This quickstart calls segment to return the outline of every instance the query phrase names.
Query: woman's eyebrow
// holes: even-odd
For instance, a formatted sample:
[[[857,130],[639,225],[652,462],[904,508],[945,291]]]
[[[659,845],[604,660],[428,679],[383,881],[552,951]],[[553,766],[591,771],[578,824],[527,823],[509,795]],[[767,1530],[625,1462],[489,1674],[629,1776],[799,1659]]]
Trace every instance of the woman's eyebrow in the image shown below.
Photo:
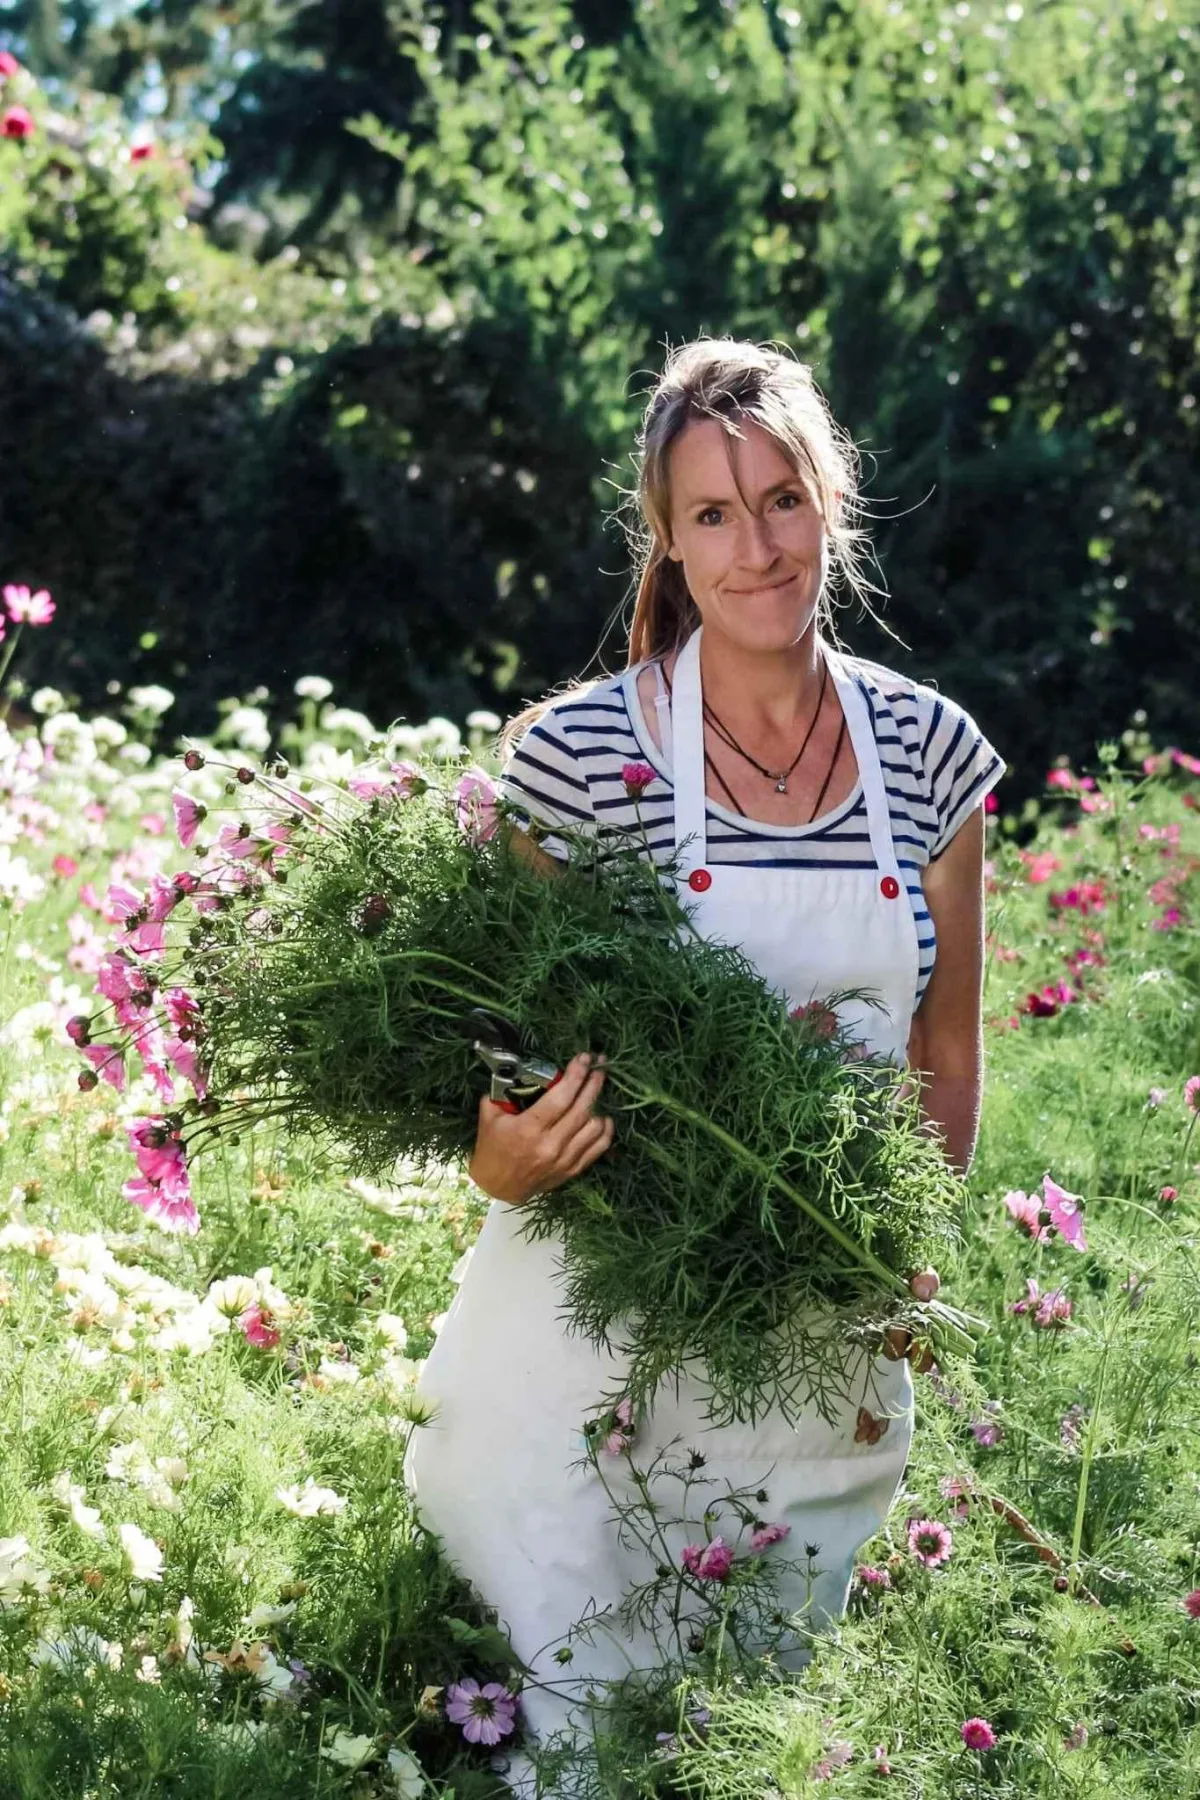
[[[769,487],[760,495],[760,499],[766,499],[787,488],[803,484],[800,477],[796,475],[776,483]],[[731,505],[732,501],[728,497],[712,498],[698,497],[687,502],[688,507],[720,505],[725,506]]]

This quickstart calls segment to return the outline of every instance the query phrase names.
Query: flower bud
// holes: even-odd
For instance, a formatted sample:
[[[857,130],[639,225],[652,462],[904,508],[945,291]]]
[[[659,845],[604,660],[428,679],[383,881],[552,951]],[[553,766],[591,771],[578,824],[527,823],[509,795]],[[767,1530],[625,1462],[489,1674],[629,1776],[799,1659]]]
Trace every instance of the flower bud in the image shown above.
[[[189,771],[195,772],[205,767],[205,759],[199,751],[192,749],[185,752],[183,759],[184,765]]]
[[[253,770],[248,767],[243,765],[238,768],[236,772],[236,778],[238,782],[244,785],[248,785],[254,782],[255,778],[255,774]]]

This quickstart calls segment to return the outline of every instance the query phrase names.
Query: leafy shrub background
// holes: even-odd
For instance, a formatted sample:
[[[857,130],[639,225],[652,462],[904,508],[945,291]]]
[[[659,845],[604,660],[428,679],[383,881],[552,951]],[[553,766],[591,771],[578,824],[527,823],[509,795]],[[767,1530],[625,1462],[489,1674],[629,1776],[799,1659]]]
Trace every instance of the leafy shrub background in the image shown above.
[[[5,89],[36,115],[33,138],[0,142],[0,551],[6,577],[51,586],[62,621],[31,676],[70,684],[88,704],[129,673],[176,688],[180,726],[202,726],[218,696],[261,681],[277,694],[313,666],[374,716],[504,710],[583,668],[629,596],[626,550],[612,510],[662,346],[703,332],[777,340],[812,361],[837,413],[867,452],[892,624],[909,649],[848,615],[851,646],[939,682],[970,706],[1031,781],[1053,751],[1087,759],[1140,708],[1179,737],[1194,719],[1197,459],[1195,95],[1200,9],[1194,1],[1146,6],[865,0],[805,8],[663,0],[389,8],[370,0],[354,7],[227,8],[144,6],[117,23],[82,3],[57,39],[36,4],[10,9],[10,46],[33,66]],[[155,157],[130,163],[129,137],[152,106],[165,108]]]

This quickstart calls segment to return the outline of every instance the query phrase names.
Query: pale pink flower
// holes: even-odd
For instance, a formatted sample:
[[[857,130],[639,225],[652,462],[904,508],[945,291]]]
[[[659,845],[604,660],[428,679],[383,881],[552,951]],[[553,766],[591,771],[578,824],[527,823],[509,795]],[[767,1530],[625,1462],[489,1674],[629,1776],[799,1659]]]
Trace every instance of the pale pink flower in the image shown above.
[[[21,66],[17,58],[8,51],[0,52],[0,80],[5,80],[19,73]]]
[[[863,1587],[881,1590],[886,1590],[892,1587],[891,1577],[888,1571],[871,1565],[860,1565],[856,1571],[856,1578]]]
[[[912,1520],[908,1527],[907,1537],[909,1548],[914,1557],[927,1568],[934,1569],[946,1563],[952,1554],[953,1534],[945,1524],[927,1519]]]
[[[193,1235],[199,1230],[200,1220],[189,1187],[184,1183],[157,1183],[140,1174],[125,1183],[122,1189],[123,1197],[144,1211],[151,1220],[168,1232]]]
[[[454,789],[457,806],[457,817],[459,828],[472,844],[478,846],[488,841],[495,834],[498,824],[496,785],[484,771],[476,768],[468,770],[459,779]]]
[[[971,1422],[969,1427],[977,1443],[983,1448],[996,1448],[1003,1439],[1003,1428],[995,1419],[979,1418]]]
[[[1070,1320],[1072,1312],[1072,1304],[1061,1288],[1054,1288],[1042,1295],[1032,1316],[1032,1324],[1039,1329],[1053,1329],[1064,1325]]]
[[[634,1434],[632,1402],[624,1396],[617,1404],[612,1413],[612,1426],[602,1441],[602,1448],[608,1455],[620,1455],[632,1444]]]
[[[281,1333],[273,1324],[273,1316],[268,1310],[256,1303],[243,1311],[238,1318],[238,1324],[248,1342],[255,1347],[265,1349],[275,1348],[281,1342]]]
[[[1040,1198],[1031,1196],[1020,1190],[1012,1190],[1004,1196],[1004,1204],[1012,1217],[1020,1223],[1034,1240],[1044,1240],[1049,1238],[1049,1230],[1039,1222],[1039,1216],[1042,1209]]]
[[[656,777],[656,773],[652,766],[643,761],[630,761],[622,766],[621,777],[628,796],[632,798],[640,798],[648,786],[652,784]]]
[[[1072,1729],[1063,1740],[1063,1750],[1070,1752],[1077,1751],[1085,1747],[1089,1740],[1089,1732],[1085,1721],[1080,1720],[1076,1722]]]
[[[962,1740],[966,1747],[978,1751],[990,1750],[995,1747],[997,1740],[994,1730],[989,1722],[978,1716],[965,1721],[960,1728]]]
[[[517,1698],[499,1683],[491,1682],[481,1685],[473,1678],[467,1678],[446,1686],[445,1712],[447,1719],[462,1726],[463,1736],[468,1742],[494,1745],[514,1730]]]
[[[1167,1090],[1160,1087],[1150,1087],[1146,1103],[1147,1110],[1157,1110],[1163,1103],[1167,1097]]]
[[[1200,1075],[1193,1075],[1184,1083],[1183,1094],[1185,1103],[1193,1114],[1200,1113]]]
[[[193,845],[199,827],[207,816],[207,808],[179,789],[172,791],[171,799],[177,835],[182,848],[187,849]]]
[[[9,584],[3,588],[3,598],[11,621],[16,624],[28,624],[35,627],[44,626],[52,621],[55,611],[55,605],[48,590],[31,591],[28,586]]]
[[[785,1539],[790,1533],[791,1525],[778,1523],[769,1523],[756,1528],[752,1533],[749,1541],[751,1551],[756,1553],[764,1550]]]
[[[1047,1172],[1042,1183],[1045,1209],[1050,1213],[1052,1226],[1057,1230],[1065,1241],[1082,1253],[1087,1247],[1084,1234],[1083,1201],[1081,1197],[1068,1192],[1057,1184]],[[1200,1077],[1196,1081],[1200,1088]]]

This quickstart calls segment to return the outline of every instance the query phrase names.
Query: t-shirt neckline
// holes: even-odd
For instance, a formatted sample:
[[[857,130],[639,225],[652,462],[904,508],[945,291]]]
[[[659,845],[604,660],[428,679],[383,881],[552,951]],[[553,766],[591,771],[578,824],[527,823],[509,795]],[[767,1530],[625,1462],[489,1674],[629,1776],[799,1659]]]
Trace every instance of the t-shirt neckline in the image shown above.
[[[750,818],[722,805],[706,794],[705,799],[706,813],[751,835],[761,835],[790,839],[822,834],[854,811],[863,795],[861,769],[854,786],[845,800],[836,807],[805,825],[783,826]],[[638,745],[647,762],[674,792],[673,774],[648,731],[637,690],[637,675],[655,659],[651,658],[625,669],[622,678],[622,691],[627,713]]]

